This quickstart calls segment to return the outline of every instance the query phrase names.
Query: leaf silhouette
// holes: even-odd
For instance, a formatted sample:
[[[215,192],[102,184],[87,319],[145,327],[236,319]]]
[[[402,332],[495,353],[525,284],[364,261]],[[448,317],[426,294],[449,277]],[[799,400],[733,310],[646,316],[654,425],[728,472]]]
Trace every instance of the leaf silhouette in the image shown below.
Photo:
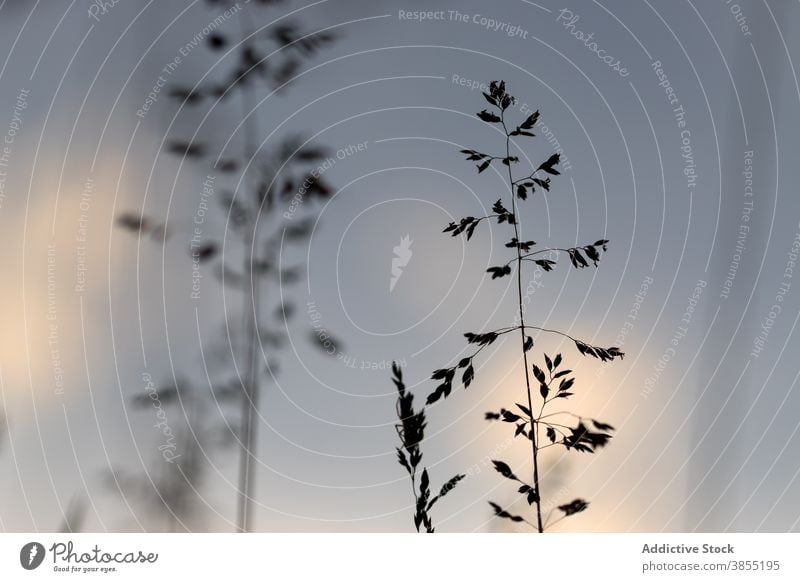
[[[149,221],[144,217],[130,213],[126,213],[119,216],[116,221],[117,225],[126,229],[138,232],[149,228]]]
[[[538,178],[532,178],[532,182],[540,187],[546,191],[550,191],[550,178],[546,178],[545,180],[542,180]]]
[[[545,384],[546,384],[546,376],[543,370],[542,370],[535,364],[533,364],[533,372],[534,376],[540,383]]]
[[[476,343],[482,346],[490,345],[492,343],[498,338],[498,334],[494,332],[488,332],[483,334],[467,333],[464,334],[467,339],[468,343]]]
[[[546,272],[552,271],[553,267],[556,263],[554,261],[545,259],[539,259],[534,262],[539,266]]]
[[[467,476],[460,474],[453,477],[444,484],[440,490],[439,497],[443,497],[453,489],[454,489],[458,482],[459,482]]]
[[[469,387],[470,384],[474,378],[474,367],[470,364],[465,370],[462,377],[462,381],[465,388]]]
[[[217,253],[218,249],[216,243],[208,243],[200,245],[199,247],[190,250],[190,254],[201,262],[205,262],[215,257]]]
[[[509,265],[506,265],[501,267],[490,267],[487,272],[492,274],[492,279],[497,279],[511,274],[511,269]]]
[[[542,170],[549,174],[554,175],[561,175],[554,167],[560,162],[560,154],[552,154],[545,162],[541,164],[537,170]]]
[[[482,153],[475,150],[463,149],[459,151],[466,155],[466,159],[469,161],[477,161],[490,157]]]
[[[514,522],[523,522],[524,518],[518,515],[511,514],[493,502],[489,502],[489,503],[497,517],[509,519]]]
[[[572,434],[564,437],[563,444],[568,450],[573,449],[580,452],[586,452],[593,453],[596,449],[604,447],[611,438],[611,435],[603,432],[593,432],[588,429],[583,422],[580,422],[577,427],[570,429]]]
[[[188,105],[196,105],[202,101],[202,93],[194,92],[189,88],[183,87],[179,87],[170,91],[170,97],[183,102]]]
[[[205,153],[205,146],[200,143],[194,143],[179,141],[175,141],[168,144],[167,149],[171,153],[189,158],[197,158],[202,157]]]
[[[480,119],[488,123],[501,123],[501,118],[495,114],[484,110],[476,114]]]
[[[615,430],[613,426],[609,424],[598,422],[600,421],[594,420],[592,422],[596,429],[603,431],[606,431]]]
[[[227,43],[226,38],[222,35],[217,33],[213,33],[208,37],[207,41],[210,47],[215,50],[219,50],[225,47]]]
[[[507,464],[501,461],[496,460],[492,460],[495,470],[503,476],[509,479],[516,480],[518,479]]]
[[[560,384],[558,389],[560,392],[569,390],[573,385],[574,383],[574,378],[570,378],[568,379],[562,380]]]
[[[398,457],[398,461],[407,471],[410,475],[413,472],[404,452],[400,448],[396,448],[397,453]]]
[[[581,354],[591,356],[604,362],[607,361],[612,361],[618,357],[623,360],[625,354],[619,350],[620,349],[615,347],[607,348],[601,348],[594,346],[590,346],[578,340],[575,340],[575,344],[578,350]]]
[[[588,506],[588,502],[581,499],[576,499],[570,502],[570,503],[558,506],[558,509],[565,513],[566,517],[584,511]]]
[[[538,110],[528,116],[519,127],[522,129],[532,129],[535,125],[538,120],[540,114]]]

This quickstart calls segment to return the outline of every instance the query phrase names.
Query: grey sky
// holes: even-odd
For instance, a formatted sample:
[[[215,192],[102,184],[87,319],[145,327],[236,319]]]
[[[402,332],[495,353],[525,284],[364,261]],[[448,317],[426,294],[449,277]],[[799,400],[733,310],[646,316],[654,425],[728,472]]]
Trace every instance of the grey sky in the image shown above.
[[[451,219],[480,214],[505,192],[501,174],[477,172],[458,152],[459,148],[501,148],[501,136],[473,116],[486,102],[466,81],[504,79],[522,104],[542,112],[538,135],[525,152],[535,164],[551,154],[556,139],[569,163],[547,196],[527,201],[520,218],[527,238],[557,246],[612,240],[598,270],[571,270],[563,263],[531,284],[526,317],[600,345],[624,345],[626,360],[603,367],[551,336],[536,343],[550,353],[560,350],[579,377],[575,408],[608,420],[620,429],[612,444],[597,455],[545,458],[545,485],[558,503],[585,496],[592,509],[562,524],[571,531],[799,530],[797,361],[798,272],[789,255],[800,231],[800,204],[796,195],[800,93],[795,72],[800,6],[787,2],[616,1],[378,2],[331,0],[309,5],[294,17],[307,28],[335,27],[342,39],[306,66],[285,95],[270,96],[258,109],[259,139],[299,132],[331,147],[335,161],[324,175],[338,190],[325,206],[308,247],[283,254],[286,265],[309,263],[304,282],[289,289],[269,286],[271,299],[283,293],[298,305],[276,383],[268,384],[261,405],[257,525],[269,531],[411,531],[411,498],[404,472],[395,461],[394,399],[387,362],[399,358],[420,400],[432,387],[429,372],[460,358],[464,332],[493,329],[514,320],[515,289],[505,279],[490,281],[483,271],[504,256],[507,232],[493,225],[465,244],[440,232]],[[210,272],[203,271],[201,300],[192,300],[187,228],[196,214],[208,165],[158,152],[163,139],[198,137],[241,151],[240,108],[231,102],[203,122],[162,93],[142,117],[137,115],[165,67],[221,12],[198,3],[121,1],[93,20],[86,0],[67,5],[9,2],[1,6],[0,136],[14,129],[0,205],[3,233],[1,403],[11,430],[0,444],[0,528],[9,531],[55,529],[70,500],[83,491],[91,500],[86,529],[135,530],[161,527],[133,496],[124,501],[101,484],[109,464],[135,475],[161,470],[154,411],[130,407],[130,396],[143,393],[145,371],[159,384],[174,373],[204,383],[201,344],[214,377],[213,347],[223,342],[225,314],[238,326],[240,293],[221,290]],[[524,465],[526,448],[483,418],[483,412],[522,400],[522,369],[511,341],[481,360],[474,383],[431,409],[424,457],[437,484],[459,471],[471,474],[435,511],[441,531],[495,531],[505,526],[492,521],[487,499],[510,504],[514,491],[485,464],[488,456]],[[197,528],[230,531],[234,514],[236,450],[212,448]],[[115,215],[144,208],[149,215],[168,215],[177,232],[164,249],[112,226]],[[166,90],[218,76],[225,66],[203,45],[192,49],[166,81]],[[315,321],[342,342],[332,358],[309,341]],[[390,292],[393,250],[408,235],[411,255]],[[77,293],[81,228],[86,227],[86,289]],[[303,5],[291,2],[252,19],[256,27]],[[444,12],[421,23],[400,15],[420,9]],[[218,238],[226,225],[210,217],[204,235]],[[746,157],[752,161],[752,196],[745,192]],[[236,16],[220,26],[221,33],[238,35]],[[236,179],[218,176],[218,189],[233,189]],[[181,408],[167,408],[166,415],[181,427]],[[48,292],[48,244],[54,264]]]

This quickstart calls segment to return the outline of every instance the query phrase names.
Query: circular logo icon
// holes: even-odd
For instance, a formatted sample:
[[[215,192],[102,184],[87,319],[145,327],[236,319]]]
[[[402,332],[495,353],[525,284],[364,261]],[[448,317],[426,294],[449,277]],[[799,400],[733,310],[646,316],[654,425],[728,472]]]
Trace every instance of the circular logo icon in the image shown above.
[[[29,542],[23,546],[20,552],[20,562],[23,568],[27,570],[33,570],[40,566],[45,557],[45,549],[43,545],[37,542]]]

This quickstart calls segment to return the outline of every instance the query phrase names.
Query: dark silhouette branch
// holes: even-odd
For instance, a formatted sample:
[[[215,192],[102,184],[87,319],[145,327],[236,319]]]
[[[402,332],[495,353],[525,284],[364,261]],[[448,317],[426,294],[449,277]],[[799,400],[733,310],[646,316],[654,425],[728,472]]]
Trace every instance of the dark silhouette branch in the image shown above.
[[[560,160],[559,154],[553,154],[523,178],[515,179],[512,166],[520,161],[517,156],[512,156],[512,139],[518,136],[535,137],[531,131],[540,116],[537,110],[511,131],[506,116],[507,111],[515,102],[514,97],[506,93],[504,82],[493,81],[484,96],[493,109],[480,111],[476,116],[485,123],[500,125],[505,136],[505,156],[490,156],[473,149],[461,149],[469,161],[477,162],[478,174],[483,172],[498,160],[507,167],[507,183],[511,199],[510,210],[499,199],[493,206],[494,215],[477,219],[471,216],[465,217],[458,223],[451,222],[443,231],[454,236],[464,233],[470,241],[479,222],[495,216],[498,224],[508,223],[513,231],[513,237],[504,247],[513,248],[516,256],[504,264],[486,269],[493,280],[512,274],[511,264],[516,262],[517,324],[485,332],[464,334],[468,343],[477,345],[478,349],[453,366],[436,369],[430,377],[440,383],[425,401],[429,405],[450,396],[457,371],[461,370],[461,383],[467,389],[475,378],[473,359],[502,335],[519,331],[525,380],[525,404],[515,403],[516,408],[486,413],[486,420],[495,420],[515,425],[514,437],[523,436],[531,442],[532,483],[527,483],[517,477],[509,465],[499,460],[492,460],[495,470],[503,477],[517,483],[518,491],[530,506],[535,506],[536,519],[530,521],[490,501],[490,505],[497,517],[519,523],[525,523],[543,534],[553,511],[543,520],[539,453],[542,449],[563,445],[565,450],[592,453],[609,443],[613,426],[565,412],[544,413],[556,400],[566,400],[573,396],[575,381],[571,370],[562,368],[563,357],[559,353],[552,359],[544,352],[544,369],[532,363],[528,353],[534,348],[534,337],[525,333],[531,330],[558,335],[573,342],[579,353],[605,362],[624,357],[624,353],[616,347],[604,348],[590,345],[562,331],[526,323],[523,290],[523,268],[526,262],[536,263],[545,271],[553,270],[554,261],[536,256],[556,252],[567,253],[573,267],[580,269],[597,264],[609,241],[602,239],[588,245],[567,248],[553,247],[531,251],[536,241],[520,239],[521,227],[517,218],[519,205],[538,189],[549,193],[550,178],[534,177],[540,173],[556,176],[561,174],[556,168]],[[584,511],[589,503],[579,498],[556,508],[564,513],[564,517]],[[566,413],[577,419],[577,427],[543,420]],[[534,409],[535,389],[541,398],[538,410]],[[551,442],[542,445],[545,438]]]
[[[517,269],[518,312],[520,323],[520,336],[523,355],[523,362],[526,386],[526,395],[529,409],[533,410],[530,376],[526,344],[524,313],[522,278],[522,269]],[[530,436],[533,467],[533,487],[536,494],[536,505],[537,527],[540,534],[544,531],[542,522],[538,459],[538,428],[533,425]],[[517,215],[516,208],[516,198],[514,190],[514,182],[511,168],[511,164],[507,164],[512,214]],[[506,158],[510,158],[510,150],[511,138],[505,122],[505,110],[501,110],[501,117],[503,129],[506,135]],[[515,239],[520,240],[518,221],[515,220],[513,224]],[[516,245],[517,260],[521,260],[521,249]]]

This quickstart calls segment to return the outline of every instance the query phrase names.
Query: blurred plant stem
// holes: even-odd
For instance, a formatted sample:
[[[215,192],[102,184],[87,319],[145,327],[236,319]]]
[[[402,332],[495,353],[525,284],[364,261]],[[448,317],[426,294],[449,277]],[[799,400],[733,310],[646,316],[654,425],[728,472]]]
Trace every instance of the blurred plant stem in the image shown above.
[[[254,213],[250,224],[242,229],[243,243],[243,272],[250,275],[243,299],[243,318],[244,348],[246,352],[245,365],[245,376],[243,388],[240,439],[241,445],[237,513],[237,531],[242,532],[252,531],[253,522],[252,507],[255,476],[253,461],[256,457],[257,433],[257,425],[255,419],[258,408],[260,388],[257,361],[257,351],[259,327],[259,319],[260,276],[255,276],[253,254],[258,252],[256,248],[258,222],[261,208]],[[249,164],[257,152],[258,116],[254,102],[251,86],[241,90],[242,119],[253,118],[250,122],[243,125],[245,141],[244,152],[245,163]],[[239,17],[241,28],[242,41],[247,44],[251,35],[250,25],[244,12],[240,12]],[[242,179],[246,189],[248,182],[246,174]]]

